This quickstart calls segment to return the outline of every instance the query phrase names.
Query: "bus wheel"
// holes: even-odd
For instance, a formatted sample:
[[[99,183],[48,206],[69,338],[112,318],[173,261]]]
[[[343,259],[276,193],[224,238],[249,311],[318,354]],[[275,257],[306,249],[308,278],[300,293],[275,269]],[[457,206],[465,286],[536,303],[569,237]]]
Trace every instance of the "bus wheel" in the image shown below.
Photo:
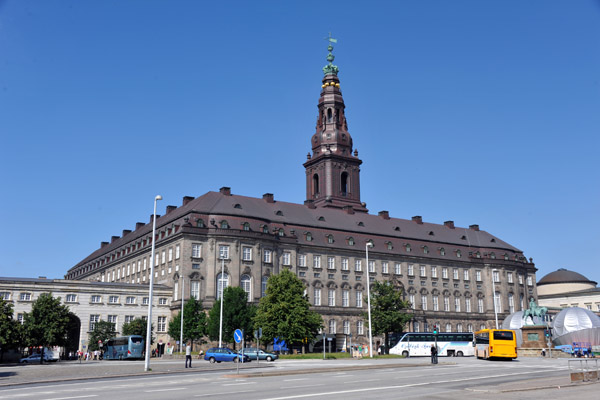
[[[463,356],[463,352],[462,351],[458,351],[456,354],[456,356],[461,357]]]
[[[406,351],[406,350],[402,352],[402,357],[403,355],[406,359],[407,358],[409,354],[408,351]]]
[[[210,357],[209,360],[210,363],[215,363],[215,361],[216,361],[214,357]]]

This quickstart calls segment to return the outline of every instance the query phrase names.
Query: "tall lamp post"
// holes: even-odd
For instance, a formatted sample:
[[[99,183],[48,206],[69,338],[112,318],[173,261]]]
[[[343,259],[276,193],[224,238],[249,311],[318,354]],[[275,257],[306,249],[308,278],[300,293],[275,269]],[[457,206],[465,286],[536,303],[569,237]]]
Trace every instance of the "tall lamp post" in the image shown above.
[[[370,357],[373,358],[372,345],[373,343],[372,338],[371,308],[370,287],[370,282],[369,259],[369,248],[374,246],[371,242],[367,242],[365,247],[366,251],[366,255],[367,283],[367,290],[368,312],[369,338],[369,349]]]
[[[494,309],[495,317],[495,321],[496,329],[499,329],[498,326],[497,304],[496,295],[495,281],[495,277],[494,275],[499,271],[495,270],[492,270],[492,274],[493,294]]]
[[[153,226],[152,229],[152,243],[151,250],[150,271],[149,293],[148,314],[147,321],[146,340],[145,363],[145,367],[144,369],[146,372],[150,370],[150,358],[151,338],[152,316],[152,306],[153,302],[152,298],[153,294],[154,269],[155,251],[155,246],[156,236],[155,232],[156,228],[156,215],[157,201],[162,200],[162,195],[157,195],[154,200]]]
[[[180,323],[181,321],[180,328],[180,344],[179,351],[182,352],[183,346],[183,331],[184,311],[184,292],[185,278],[182,273],[181,280],[182,280],[181,297],[181,314]]]
[[[222,340],[223,318],[223,301],[224,283],[223,285],[224,277],[224,264],[225,258],[224,249],[223,251],[219,250],[221,254],[220,255],[222,261],[222,265],[220,278],[218,281],[218,286],[220,289],[220,315],[219,338],[219,347],[222,347]]]

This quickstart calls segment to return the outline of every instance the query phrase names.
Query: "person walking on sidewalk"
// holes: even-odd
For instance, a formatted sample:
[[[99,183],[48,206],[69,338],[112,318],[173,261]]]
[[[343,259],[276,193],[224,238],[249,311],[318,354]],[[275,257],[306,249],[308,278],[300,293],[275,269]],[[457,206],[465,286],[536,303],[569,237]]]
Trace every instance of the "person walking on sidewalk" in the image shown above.
[[[431,362],[432,364],[436,364],[438,363],[437,356],[438,351],[436,346],[432,344],[431,349]]]
[[[191,348],[191,344],[189,341],[186,346],[186,353],[185,368],[188,368],[188,361],[189,363],[189,368],[193,367],[192,366]]]

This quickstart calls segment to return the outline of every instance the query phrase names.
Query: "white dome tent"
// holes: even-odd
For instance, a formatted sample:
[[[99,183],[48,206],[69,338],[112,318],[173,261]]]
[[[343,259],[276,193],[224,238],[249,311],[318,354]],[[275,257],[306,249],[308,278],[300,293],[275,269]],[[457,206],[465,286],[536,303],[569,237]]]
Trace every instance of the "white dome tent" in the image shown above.
[[[564,309],[557,314],[554,319],[552,325],[552,337],[554,345],[567,345],[576,342],[589,342],[592,346],[596,346],[600,345],[600,318],[591,311],[580,307],[571,307]]]

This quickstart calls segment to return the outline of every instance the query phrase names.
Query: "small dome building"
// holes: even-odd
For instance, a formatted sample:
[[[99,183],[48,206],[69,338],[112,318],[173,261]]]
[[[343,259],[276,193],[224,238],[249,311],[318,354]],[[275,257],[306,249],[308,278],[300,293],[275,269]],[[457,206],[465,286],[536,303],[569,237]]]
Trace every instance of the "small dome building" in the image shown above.
[[[568,270],[564,268],[561,268],[556,271],[550,273],[541,278],[537,283],[538,295],[553,295],[573,292],[597,288],[596,287],[597,283],[576,272]]]
[[[559,345],[570,344],[574,342],[589,342],[593,345],[600,345],[600,318],[590,310],[578,307],[569,307],[559,312],[552,321],[552,337],[555,345]]]

